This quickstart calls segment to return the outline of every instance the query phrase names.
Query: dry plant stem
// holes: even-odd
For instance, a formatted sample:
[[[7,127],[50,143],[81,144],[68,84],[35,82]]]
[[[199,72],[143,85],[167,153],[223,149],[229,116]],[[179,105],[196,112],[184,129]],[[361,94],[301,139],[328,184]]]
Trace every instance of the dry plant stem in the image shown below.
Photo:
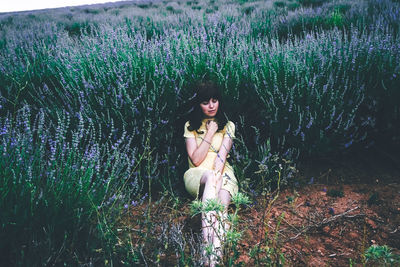
[[[258,244],[262,243],[264,241],[266,229],[269,225],[268,223],[270,218],[270,214],[272,207],[273,203],[276,201],[279,196],[280,188],[280,172],[278,178],[278,183],[277,185],[278,187],[273,194],[276,192],[276,194],[272,201],[271,200],[268,204],[268,206],[266,209],[267,201],[267,197],[268,195],[265,196],[263,203],[263,213],[261,223],[263,231],[261,231]],[[260,260],[259,255],[260,255],[259,250],[260,250],[260,246],[257,246],[257,248],[258,252],[256,253],[257,257],[257,262],[261,261]]]
[[[349,213],[359,208],[360,207],[356,207],[352,209],[351,209],[340,214],[338,214],[329,218],[326,218],[324,219],[320,222],[310,225],[309,225],[304,228],[294,236],[289,238],[289,240],[293,240],[300,236],[302,234],[308,232],[308,230],[312,229],[313,228],[319,228],[330,223],[339,219],[343,217],[350,218],[352,218],[360,216],[365,216],[365,214],[361,214],[351,215],[345,216]]]
[[[366,248],[365,245],[366,244],[367,230],[366,226],[367,224],[365,220],[364,219],[363,236],[362,243],[360,249],[360,256],[362,261],[362,265],[365,266],[366,260],[364,252]]]
[[[278,183],[278,187],[274,193],[276,192],[276,194],[272,201],[269,202],[268,205],[267,209],[264,209],[263,218],[262,223],[263,221],[264,226],[264,230],[265,229],[270,217],[270,213],[272,208],[272,206],[277,199],[278,199],[280,190],[280,174],[279,172]],[[267,224],[265,221],[265,219],[267,219]],[[265,199],[265,204],[266,202],[266,197]]]

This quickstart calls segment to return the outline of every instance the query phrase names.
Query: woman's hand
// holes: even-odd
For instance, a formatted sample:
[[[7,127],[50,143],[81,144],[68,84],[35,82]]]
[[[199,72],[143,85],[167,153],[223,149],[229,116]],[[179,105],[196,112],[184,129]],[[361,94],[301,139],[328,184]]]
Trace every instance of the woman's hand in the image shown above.
[[[232,146],[232,139],[229,137],[224,137],[223,142],[222,140],[222,145],[219,151],[218,152],[217,156],[215,159],[213,167],[214,170],[219,171],[220,171],[222,174],[225,166],[226,160],[226,159]]]
[[[222,179],[222,173],[219,171],[215,171],[214,169],[213,174],[214,174],[216,178],[215,181],[216,181],[215,183],[216,188],[221,181]]]
[[[218,153],[217,157],[214,162],[213,169],[216,171],[218,171],[222,173],[225,165],[225,160],[220,157]]]
[[[218,125],[215,121],[211,120],[208,120],[206,124],[207,134],[208,132],[212,133],[212,137],[215,134],[218,129]]]

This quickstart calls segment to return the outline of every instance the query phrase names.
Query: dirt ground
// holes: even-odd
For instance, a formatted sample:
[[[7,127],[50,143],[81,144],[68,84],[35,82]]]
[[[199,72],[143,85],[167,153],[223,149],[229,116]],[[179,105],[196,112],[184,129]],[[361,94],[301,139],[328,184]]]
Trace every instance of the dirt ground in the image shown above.
[[[339,158],[313,159],[303,164],[298,177],[299,182],[280,191],[277,198],[271,203],[273,194],[257,198],[253,205],[240,210],[240,222],[238,228],[243,234],[238,246],[240,257],[236,262],[244,266],[267,265],[267,256],[282,254],[285,258],[283,266],[361,266],[364,260],[362,256],[365,250],[372,245],[388,245],[396,255],[400,253],[400,165],[396,156],[372,151],[371,153],[351,154]],[[190,218],[189,213],[189,203],[184,203],[172,213],[171,203],[153,204],[153,221],[165,221],[168,213],[168,222],[179,222],[185,226],[181,231],[186,232],[200,227],[199,217]],[[166,266],[177,262],[176,255],[164,254],[157,265]],[[146,205],[141,205],[131,211],[132,218],[142,215]],[[248,254],[258,248],[258,258],[252,257]],[[131,221],[131,227],[141,229],[137,223]]]
[[[268,239],[272,240],[277,237],[278,242],[275,246],[280,248],[286,259],[286,264],[294,266],[349,266],[351,261],[356,266],[363,262],[362,253],[372,245],[387,245],[393,248],[393,253],[399,254],[400,244],[400,160],[395,150],[382,150],[376,149],[371,151],[355,153],[335,158],[326,158],[312,159],[303,164],[299,177],[303,184],[291,187],[280,192],[278,197],[268,211],[264,199],[258,199],[257,204],[253,209],[247,209],[243,211],[242,218],[245,222],[242,226],[245,233],[242,246],[243,250],[248,250],[258,244],[266,244],[264,236],[267,230]],[[241,259],[251,265],[251,259],[243,255]],[[270,241],[269,246],[274,243]]]
[[[280,248],[286,259],[286,264],[298,266],[349,266],[350,261],[362,263],[362,252],[371,245],[387,245],[396,249],[400,249],[400,184],[393,183],[386,185],[379,185],[355,184],[339,186],[334,186],[321,184],[307,185],[296,190],[288,189],[281,192],[269,212],[260,205],[255,206],[254,209],[247,209],[243,211],[241,219],[245,221],[242,225],[245,234],[243,238],[244,242],[241,244],[243,251],[248,251],[257,244],[266,244],[264,231],[268,231],[268,238],[272,240],[276,238],[279,242],[274,246]],[[241,260],[251,265],[251,258],[243,254]],[[342,192],[343,196],[331,196],[335,193],[342,195],[336,192]]]

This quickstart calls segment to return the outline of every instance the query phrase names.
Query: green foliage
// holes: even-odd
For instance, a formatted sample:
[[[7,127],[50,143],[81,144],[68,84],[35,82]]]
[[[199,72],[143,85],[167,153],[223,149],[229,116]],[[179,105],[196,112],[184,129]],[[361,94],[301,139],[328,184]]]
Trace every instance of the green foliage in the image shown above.
[[[85,21],[81,22],[74,22],[66,24],[64,28],[72,38],[74,36],[78,37],[81,36],[82,32],[84,34],[91,34],[96,27],[96,25],[94,24],[89,24],[89,22]]]
[[[269,266],[285,266],[285,259],[284,254],[281,250],[279,243],[278,245],[279,237],[279,229],[281,221],[284,217],[284,213],[282,213],[277,224],[276,229],[276,234],[272,238],[268,238],[268,234],[269,233],[265,232],[265,237],[261,243],[256,245],[249,251],[249,256],[254,260],[254,265],[258,266],[262,265]]]
[[[254,6],[248,6],[243,8],[242,7],[242,11],[245,15],[249,15],[255,10]]]
[[[211,13],[214,13],[214,9],[212,8],[208,8],[204,11],[208,14]]]
[[[167,5],[166,10],[174,14],[178,14],[182,13],[182,10],[181,9],[177,9],[173,7],[175,6],[168,6]]]
[[[400,256],[395,254],[390,251],[393,250],[386,245],[382,246],[376,245],[372,245],[365,251],[364,256],[368,264],[383,264],[380,266],[395,266],[400,263]]]
[[[317,7],[315,6],[320,6],[326,2],[329,2],[326,0],[299,0],[299,3],[304,6],[309,7],[307,6]]]
[[[147,9],[151,7],[152,7],[152,2],[151,2],[147,4],[139,4],[137,5],[138,7],[143,9]]]
[[[86,8],[82,10],[84,11],[83,12],[87,14],[97,14],[101,13],[101,10],[99,9],[94,9]]]
[[[296,165],[291,159],[296,157],[293,150],[289,150],[285,152],[285,156],[280,153],[274,153],[271,149],[270,141],[268,139],[265,144],[259,145],[258,149],[258,155],[259,161],[257,161],[258,165],[258,169],[253,173],[257,177],[252,184],[251,188],[259,193],[265,193],[272,190],[276,184],[281,184],[286,185],[293,178],[297,171],[296,169]]]
[[[79,112],[95,122],[103,140],[109,136],[110,120],[114,122],[115,132],[125,128],[129,134],[146,129],[145,120],[153,121],[150,137],[152,148],[157,148],[150,156],[159,163],[166,161],[158,166],[156,187],[171,190],[179,181],[185,167],[185,152],[180,139],[185,112],[179,106],[193,95],[191,85],[206,73],[214,75],[222,87],[225,103],[231,119],[237,126],[237,153],[231,159],[243,189],[251,184],[266,183],[276,172],[270,171],[263,176],[254,173],[261,161],[271,152],[266,169],[282,164],[283,160],[295,162],[299,155],[315,155],[342,151],[355,144],[371,141],[367,138],[381,129],[386,129],[388,134],[396,135],[395,126],[400,117],[397,95],[399,53],[395,50],[396,37],[388,35],[378,26],[371,32],[348,28],[348,21],[356,22],[347,13],[350,8],[361,17],[370,18],[362,13],[363,5],[326,3],[317,13],[302,9],[289,16],[286,11],[254,9],[249,17],[229,14],[214,22],[204,13],[201,18],[179,17],[179,24],[147,13],[137,17],[124,16],[121,20],[107,23],[78,22],[62,17],[66,22],[44,28],[34,23],[38,33],[28,41],[22,41],[32,30],[22,28],[1,44],[4,70],[0,76],[2,99],[0,113],[15,112],[23,104],[29,104],[35,112],[43,107],[53,123],[57,120],[56,114],[61,108],[72,114]],[[145,139],[143,135],[135,135],[133,142],[142,152]],[[382,20],[388,20],[389,3],[378,9]],[[317,27],[336,27],[340,21],[344,30],[312,31]],[[276,39],[278,34],[292,39],[288,33],[294,33],[292,41],[285,43]],[[260,148],[268,139],[270,143],[270,149]],[[74,39],[65,36],[64,26]],[[72,124],[77,123],[76,117],[71,117]],[[239,30],[229,30],[233,24]],[[7,26],[8,31],[13,30],[12,24]],[[258,137],[252,127],[259,129]],[[297,32],[306,38],[298,39]],[[283,181],[288,178],[283,171]],[[394,20],[388,25],[396,25]]]
[[[340,14],[344,14],[352,8],[351,4],[345,3],[341,3],[343,4],[338,4],[334,6],[334,10],[340,13]]]
[[[282,1],[276,1],[275,3],[274,1],[274,6],[278,8],[282,8],[286,6],[286,2]]]
[[[344,194],[342,189],[336,190],[338,189],[330,189],[327,191],[327,195],[333,197],[343,197],[344,195]]]
[[[287,6],[288,10],[292,11],[295,10],[300,7],[300,4],[297,2],[291,2],[293,3],[288,3]]]
[[[240,192],[234,195],[233,195],[231,200],[234,205],[235,205],[237,209],[241,206],[250,204],[250,200],[249,197],[244,194]]]
[[[200,2],[196,1],[187,1],[186,4],[187,5],[191,6],[192,4],[195,5],[196,5]]]
[[[137,194],[139,188],[128,184],[130,174],[135,166],[128,166],[135,154],[127,147],[121,144],[118,150],[110,149],[111,144],[99,144],[93,136],[98,135],[91,124],[85,124],[82,118],[76,130],[71,130],[68,116],[60,115],[58,124],[54,126],[48,125],[48,120],[42,112],[35,117],[35,123],[30,123],[31,113],[26,107],[16,113],[16,118],[7,117],[1,120],[2,132],[0,146],[2,153],[0,157],[0,208],[2,212],[0,219],[0,238],[8,242],[0,242],[1,262],[6,265],[40,265],[45,262],[54,265],[66,264],[73,265],[84,262],[91,262],[95,264],[104,259],[113,259],[112,253],[116,240],[114,227],[123,211],[124,204],[129,203],[130,193]],[[72,135],[70,141],[67,140],[67,133]],[[95,251],[102,247],[101,254]]]
[[[236,229],[239,222],[239,218],[238,214],[242,205],[248,205],[250,202],[249,197],[240,192],[232,196],[232,202],[235,206],[235,210],[233,214],[229,214],[225,220],[228,219],[225,222],[223,216],[216,216],[217,220],[222,224],[227,223],[230,225],[229,229],[224,228],[223,231],[221,238],[223,240],[224,254],[224,261],[222,261],[228,265],[226,266],[234,266],[235,263],[239,256],[238,250],[238,246],[239,242],[242,237],[242,233]],[[211,212],[217,212],[217,214],[221,214],[224,210],[224,206],[215,199],[209,199],[205,202],[198,200],[193,200],[190,206],[191,214],[193,216],[203,213],[204,214]],[[205,249],[206,255],[211,256],[214,252],[212,245],[212,243],[203,249]]]
[[[377,205],[380,204],[381,201],[379,197],[379,193],[377,192],[375,192],[371,194],[367,202],[369,206],[370,205],[375,205],[373,204]]]

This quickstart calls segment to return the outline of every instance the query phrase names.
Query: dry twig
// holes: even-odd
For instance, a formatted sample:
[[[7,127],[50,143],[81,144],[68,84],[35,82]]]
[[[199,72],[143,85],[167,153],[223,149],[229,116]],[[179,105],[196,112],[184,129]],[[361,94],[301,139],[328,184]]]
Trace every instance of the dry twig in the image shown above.
[[[289,238],[291,240],[293,240],[300,236],[300,235],[309,231],[310,229],[315,228],[320,228],[333,222],[343,217],[350,218],[352,218],[360,216],[365,216],[365,214],[360,214],[350,215],[346,215],[353,211],[359,208],[360,207],[356,207],[352,209],[351,209],[340,214],[338,214],[328,218],[324,218],[323,220],[319,222],[305,227],[301,230],[294,236]]]

